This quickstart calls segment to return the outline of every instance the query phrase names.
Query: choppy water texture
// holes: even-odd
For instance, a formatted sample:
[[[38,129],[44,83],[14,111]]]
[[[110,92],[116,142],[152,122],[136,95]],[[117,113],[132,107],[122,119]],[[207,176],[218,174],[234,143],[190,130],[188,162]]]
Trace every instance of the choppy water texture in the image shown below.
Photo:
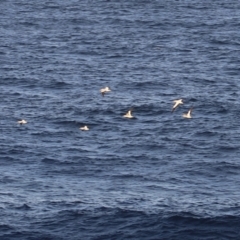
[[[1,96],[0,107],[1,139],[0,157],[0,205],[1,211],[0,240],[84,239],[240,239],[240,101],[240,66],[240,2],[235,0],[201,1],[189,0],[169,1],[161,0],[149,1],[122,0],[96,1],[58,0],[46,1],[7,0],[0,2],[1,13],[0,24],[0,86]],[[184,104],[171,114],[173,99],[183,98]],[[181,115],[193,106],[192,119],[184,119]],[[113,90],[102,98],[99,89],[108,86]],[[136,119],[124,119],[123,116],[130,107]],[[21,126],[16,122],[22,118],[29,122]],[[78,130],[88,124],[89,131]]]

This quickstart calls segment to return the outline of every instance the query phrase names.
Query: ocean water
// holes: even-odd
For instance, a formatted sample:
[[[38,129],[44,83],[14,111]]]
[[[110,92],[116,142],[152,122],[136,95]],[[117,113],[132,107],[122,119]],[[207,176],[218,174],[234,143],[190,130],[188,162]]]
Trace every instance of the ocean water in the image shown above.
[[[235,0],[201,1],[191,0],[148,0],[98,0],[46,0],[40,1],[6,0],[0,2],[1,13],[0,22],[0,89],[1,93],[0,110],[0,207],[1,213],[0,240],[66,240],[144,239],[148,240],[169,239],[240,239],[240,77],[240,2]],[[173,100],[183,98],[184,103],[172,113]],[[113,90],[102,97],[99,90],[107,85]],[[131,107],[135,118],[126,120],[123,116]],[[192,119],[186,119],[181,116],[193,106]],[[22,126],[16,122],[21,119],[26,119],[28,123]],[[89,131],[79,130],[84,125],[89,127]]]

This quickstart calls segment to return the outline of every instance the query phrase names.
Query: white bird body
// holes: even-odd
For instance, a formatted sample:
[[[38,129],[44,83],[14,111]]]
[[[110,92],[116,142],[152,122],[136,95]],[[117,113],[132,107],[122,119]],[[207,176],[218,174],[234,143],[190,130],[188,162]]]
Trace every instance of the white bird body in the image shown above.
[[[172,109],[172,113],[180,104],[184,104],[183,103],[182,99],[180,99],[172,101],[175,103]]]
[[[27,122],[27,121],[23,119],[17,122],[20,124],[26,124]]]
[[[183,117],[186,118],[192,118],[191,114],[192,110],[192,108],[185,114],[183,114]]]
[[[132,110],[130,110],[122,117],[129,118],[133,118],[132,113],[131,115]]]
[[[80,130],[84,131],[88,131],[90,129],[86,126],[82,127],[80,127]]]
[[[106,87],[101,89],[100,90],[100,91],[102,95],[103,97],[106,92],[110,92],[112,90],[108,87]]]

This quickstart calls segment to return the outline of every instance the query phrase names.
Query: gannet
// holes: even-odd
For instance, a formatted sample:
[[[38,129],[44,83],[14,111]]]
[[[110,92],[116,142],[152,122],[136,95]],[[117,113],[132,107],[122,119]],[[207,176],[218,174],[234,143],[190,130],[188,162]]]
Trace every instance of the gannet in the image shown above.
[[[183,117],[186,118],[192,118],[191,115],[192,109],[194,108],[192,108],[185,114],[183,114]]]
[[[90,129],[86,126],[78,128],[83,131],[88,131]]]
[[[110,92],[112,90],[108,87],[106,87],[101,89],[100,90],[100,91],[102,95],[103,97],[106,92]]]
[[[131,109],[122,117],[129,118],[133,118],[132,114],[131,116],[132,109]]]
[[[178,106],[181,104],[183,104],[183,103],[182,99],[178,99],[180,100],[174,100],[173,102],[175,103],[172,109],[172,113],[177,107]]]
[[[19,124],[26,124],[27,122],[27,121],[23,119],[23,120],[18,121]]]

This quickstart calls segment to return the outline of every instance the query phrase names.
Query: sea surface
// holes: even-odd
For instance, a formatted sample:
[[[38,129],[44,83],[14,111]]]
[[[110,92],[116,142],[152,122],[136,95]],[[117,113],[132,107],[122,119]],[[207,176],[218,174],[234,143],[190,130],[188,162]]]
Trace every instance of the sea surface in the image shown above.
[[[153,240],[164,239],[189,240],[240,239],[240,2],[236,0],[150,0],[46,0],[38,1],[16,0],[0,0],[0,174],[0,240],[7,240]],[[173,100],[181,98],[185,102],[172,112]],[[112,91],[102,96],[99,89],[109,86]],[[181,116],[193,107],[191,120]],[[130,109],[135,118],[127,119],[122,116]],[[24,118],[28,123],[21,125],[16,122]],[[85,125],[89,127],[89,131],[79,130]]]

